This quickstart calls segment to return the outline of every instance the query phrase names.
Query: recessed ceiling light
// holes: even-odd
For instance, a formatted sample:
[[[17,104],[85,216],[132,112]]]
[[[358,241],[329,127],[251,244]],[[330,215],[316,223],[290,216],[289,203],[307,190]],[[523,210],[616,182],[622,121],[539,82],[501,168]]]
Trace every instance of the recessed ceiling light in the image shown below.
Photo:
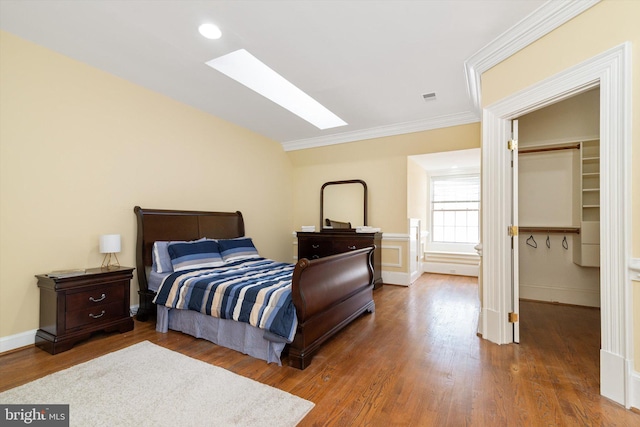
[[[204,24],[200,25],[198,29],[201,35],[205,38],[215,40],[213,39],[218,39],[220,38],[222,34],[220,28],[213,24],[208,23],[210,24]]]
[[[206,62],[206,64],[251,89],[312,124],[320,129],[327,129],[347,125],[343,120],[294,85],[248,52],[244,48]]]

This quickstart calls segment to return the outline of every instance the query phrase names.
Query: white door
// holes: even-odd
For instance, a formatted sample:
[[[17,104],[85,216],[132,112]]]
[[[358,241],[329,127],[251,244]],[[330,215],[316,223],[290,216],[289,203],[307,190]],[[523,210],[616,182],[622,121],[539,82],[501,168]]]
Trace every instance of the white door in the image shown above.
[[[511,260],[512,268],[512,276],[511,280],[512,288],[512,305],[510,318],[513,326],[513,343],[520,343],[519,314],[519,256],[518,223],[518,120],[512,120],[512,139],[509,145],[511,150],[511,177],[512,189],[511,187],[512,198],[511,223],[514,230],[511,234],[512,252]]]

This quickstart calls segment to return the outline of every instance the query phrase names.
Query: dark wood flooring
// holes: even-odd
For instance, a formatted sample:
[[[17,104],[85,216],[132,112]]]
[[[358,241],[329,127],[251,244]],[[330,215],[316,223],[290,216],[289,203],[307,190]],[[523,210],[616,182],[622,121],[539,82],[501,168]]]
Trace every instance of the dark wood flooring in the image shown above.
[[[640,426],[640,414],[629,410],[599,395],[599,310],[595,309],[522,301],[521,306],[521,344],[497,346],[476,336],[479,307],[476,278],[425,274],[411,287],[386,286],[375,292],[376,312],[358,319],[320,349],[306,370],[301,371],[285,366],[279,367],[177,332],[156,333],[152,324],[136,322],[134,330],[124,334],[99,334],[67,351],[53,356],[32,346],[0,356],[0,392],[109,352],[146,340],[286,391],[314,402],[316,406],[299,425],[304,426],[619,426]]]

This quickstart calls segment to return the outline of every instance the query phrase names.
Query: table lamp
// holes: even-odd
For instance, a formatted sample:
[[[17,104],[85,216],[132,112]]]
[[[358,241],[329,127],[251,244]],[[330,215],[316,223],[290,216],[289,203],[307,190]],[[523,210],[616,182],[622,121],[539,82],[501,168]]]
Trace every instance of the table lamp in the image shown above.
[[[115,253],[121,252],[121,239],[119,234],[109,234],[105,235],[100,235],[100,252],[105,254],[101,267],[106,269],[120,267],[119,261]]]

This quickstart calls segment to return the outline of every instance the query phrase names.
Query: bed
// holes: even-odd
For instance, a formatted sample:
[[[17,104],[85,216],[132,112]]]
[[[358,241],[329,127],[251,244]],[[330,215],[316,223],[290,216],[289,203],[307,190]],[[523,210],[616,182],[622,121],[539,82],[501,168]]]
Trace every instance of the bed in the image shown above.
[[[363,313],[374,313],[372,256],[373,246],[314,260],[301,259],[295,264],[287,264],[265,259],[249,248],[252,244],[250,237],[245,236],[244,222],[241,212],[218,212],[146,209],[136,206],[134,210],[137,220],[136,261],[140,303],[136,318],[141,321],[156,318],[156,329],[161,332],[175,330],[198,337],[266,361],[280,364],[286,354],[289,366],[304,370],[321,345]],[[263,301],[265,292],[271,292],[279,297],[268,297],[269,301],[276,300],[276,304],[269,303],[266,308],[248,310],[261,316],[245,315],[242,320],[243,307],[251,291],[243,291],[243,299],[233,299],[236,309],[231,310],[234,314],[221,315],[215,307],[204,308],[204,300],[211,302],[215,297],[201,295],[217,287],[232,289],[226,275],[233,272],[221,269],[249,271],[259,276],[261,285],[266,274],[271,284],[254,295],[254,300]],[[201,252],[214,252],[211,241],[216,243],[223,256],[224,265],[219,265],[219,260],[212,255],[204,262],[192,260],[192,252],[205,259]],[[170,246],[176,271],[170,271],[164,252]],[[273,263],[274,270],[265,270],[268,263]],[[199,295],[200,300],[194,303],[192,295]],[[291,284],[282,283],[287,274]],[[190,295],[187,303],[180,295]],[[272,309],[269,315],[261,314]]]

